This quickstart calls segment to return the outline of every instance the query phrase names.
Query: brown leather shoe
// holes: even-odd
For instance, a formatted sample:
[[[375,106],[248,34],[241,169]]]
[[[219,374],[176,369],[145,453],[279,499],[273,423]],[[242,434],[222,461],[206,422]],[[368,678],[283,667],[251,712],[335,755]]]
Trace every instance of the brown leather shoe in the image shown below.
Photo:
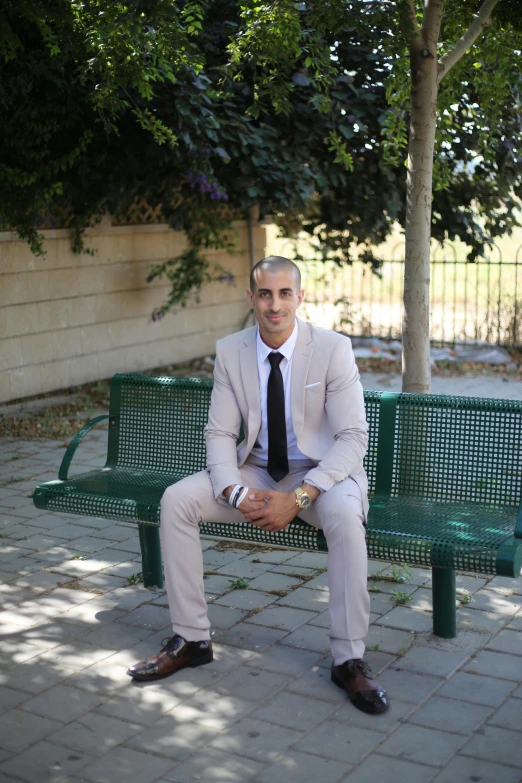
[[[175,635],[162,641],[162,648],[159,654],[145,659],[132,666],[127,670],[127,674],[137,680],[151,681],[166,677],[185,667],[195,667],[209,663],[213,660],[212,643],[208,641],[189,642],[179,635]]]
[[[374,680],[369,675],[371,670],[368,664],[359,659],[351,659],[338,666],[332,665],[331,676],[332,682],[338,686],[345,689],[353,705],[364,712],[374,714],[385,712],[389,707],[386,691]]]

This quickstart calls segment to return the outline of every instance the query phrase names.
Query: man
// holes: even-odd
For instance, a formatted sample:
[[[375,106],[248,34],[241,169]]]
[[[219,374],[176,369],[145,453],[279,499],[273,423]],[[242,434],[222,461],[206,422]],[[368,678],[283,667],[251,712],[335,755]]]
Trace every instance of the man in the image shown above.
[[[331,619],[332,681],[347,692],[353,704],[364,712],[381,713],[389,707],[385,691],[369,675],[369,668],[362,660],[369,619],[369,596],[367,590],[367,556],[364,527],[368,508],[367,481],[362,463],[368,442],[363,394],[349,338],[328,330],[319,329],[295,317],[304,297],[298,267],[289,260],[278,256],[262,260],[252,269],[248,298],[259,325],[217,341],[212,401],[206,431],[207,469],[168,487],[161,501],[161,537],[168,597],[174,634],[158,654],[132,666],[127,673],[135,679],[150,680],[171,674],[184,667],[202,665],[213,660],[203,581],[203,565],[199,534],[199,522],[249,522],[271,532],[284,529],[295,516],[323,529],[328,545],[329,608]],[[244,441],[235,447],[242,423],[244,427]]]

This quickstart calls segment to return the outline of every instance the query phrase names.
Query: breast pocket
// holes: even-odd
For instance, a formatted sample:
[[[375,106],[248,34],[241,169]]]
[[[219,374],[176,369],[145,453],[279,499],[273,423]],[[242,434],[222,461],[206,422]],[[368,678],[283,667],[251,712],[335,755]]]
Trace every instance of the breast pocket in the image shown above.
[[[324,394],[324,386],[323,382],[319,382],[315,383],[309,384],[305,386],[305,394],[308,395]]]

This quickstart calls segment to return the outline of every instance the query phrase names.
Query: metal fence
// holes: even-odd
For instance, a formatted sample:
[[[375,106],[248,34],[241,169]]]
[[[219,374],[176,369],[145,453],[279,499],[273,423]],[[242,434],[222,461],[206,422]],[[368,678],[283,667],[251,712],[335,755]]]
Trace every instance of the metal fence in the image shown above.
[[[522,294],[518,293],[519,275],[522,279],[522,245],[515,250],[509,261],[504,260],[499,249],[493,246],[488,258],[471,263],[458,257],[454,246],[446,245],[432,253],[430,295],[430,331],[432,341],[446,343],[479,341],[513,347],[522,345]],[[355,336],[371,336],[387,338],[400,338],[402,329],[404,257],[393,258],[383,261],[376,274],[369,265],[359,261],[340,267],[333,262],[307,261],[299,263],[306,293],[303,315],[318,325],[347,332]]]

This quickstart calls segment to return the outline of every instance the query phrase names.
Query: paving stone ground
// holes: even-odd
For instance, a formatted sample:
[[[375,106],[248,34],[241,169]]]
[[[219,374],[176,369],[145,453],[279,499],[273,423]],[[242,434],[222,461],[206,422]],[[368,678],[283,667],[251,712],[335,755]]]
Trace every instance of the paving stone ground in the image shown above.
[[[251,548],[203,538],[206,584],[215,652],[213,663],[153,684],[135,684],[124,674],[129,664],[157,651],[170,630],[166,595],[131,582],[141,568],[136,528],[109,520],[73,517],[40,511],[32,505],[31,494],[37,483],[56,477],[65,446],[62,442],[35,443],[3,439],[0,448],[0,783],[187,783],[211,781],[222,783],[317,783],[419,783],[468,781],[521,783],[522,772],[522,581],[461,575],[458,587],[474,598],[458,610],[458,639],[445,642],[431,635],[430,571],[415,568],[408,584],[397,585],[377,578],[390,573],[388,563],[371,562],[372,582],[372,619],[367,658],[390,697],[391,708],[384,716],[369,716],[356,710],[329,678],[326,555],[278,549]],[[74,473],[104,464],[105,435],[93,432],[77,451]],[[404,606],[395,607],[392,588],[412,596]],[[509,396],[500,384],[486,390],[491,397]],[[231,581],[245,579],[250,589],[233,589]],[[287,594],[270,593],[274,586]]]

